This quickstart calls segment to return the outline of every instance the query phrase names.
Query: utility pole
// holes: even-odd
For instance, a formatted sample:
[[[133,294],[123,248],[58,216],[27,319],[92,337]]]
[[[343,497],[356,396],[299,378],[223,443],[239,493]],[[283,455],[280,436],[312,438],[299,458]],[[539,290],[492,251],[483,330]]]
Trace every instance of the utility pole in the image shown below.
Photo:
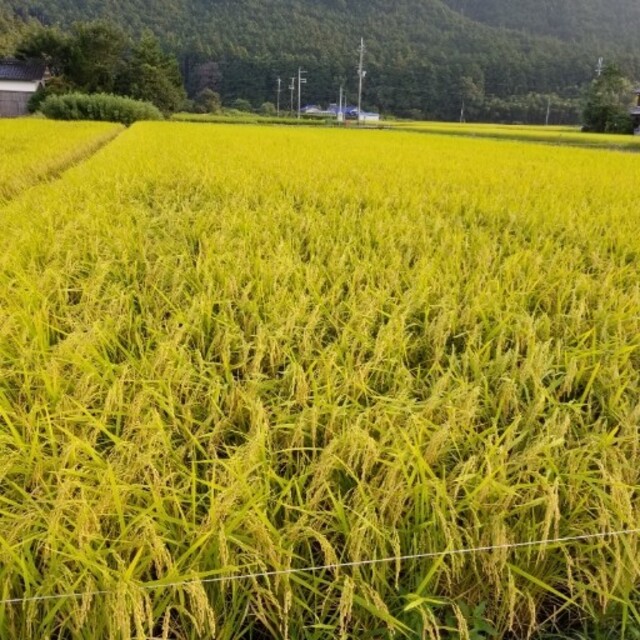
[[[550,121],[551,105],[551,96],[548,96],[548,100],[547,107],[545,123],[546,126],[549,126]]]
[[[298,103],[297,118],[300,119],[301,117],[301,96],[302,84],[307,84],[307,79],[303,77],[307,72],[303,71],[301,67],[299,67],[298,72]]]
[[[337,119],[339,123],[340,123],[344,122],[345,116],[342,105],[343,103],[343,87],[341,84],[340,88],[339,99],[338,110]]]
[[[597,77],[601,77],[602,73],[604,69],[604,58],[600,57],[597,64],[596,71]]]
[[[460,123],[465,123],[465,100],[463,96],[461,107],[460,118]]]
[[[290,98],[290,112],[291,116],[293,116],[294,108],[294,102],[295,82],[296,78],[295,77],[291,77],[291,81],[289,87],[290,93],[291,91]]]
[[[282,87],[282,80],[279,76],[277,79],[277,104],[276,108],[278,118],[280,115],[280,98]]]
[[[359,81],[358,104],[358,121],[360,124],[361,120],[362,95],[363,83],[364,77],[366,76],[366,72],[363,67],[364,63],[364,59],[365,47],[364,40],[365,39],[361,38],[361,42],[359,48],[359,58],[358,73]]]

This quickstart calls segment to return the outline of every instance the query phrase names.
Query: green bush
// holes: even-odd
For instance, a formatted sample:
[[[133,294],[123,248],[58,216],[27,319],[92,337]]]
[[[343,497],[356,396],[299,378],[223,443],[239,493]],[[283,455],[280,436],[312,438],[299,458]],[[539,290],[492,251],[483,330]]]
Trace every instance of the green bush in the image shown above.
[[[276,107],[272,102],[264,102],[260,108],[259,113],[264,116],[275,116],[277,112]]]
[[[250,102],[246,99],[238,98],[231,104],[232,109],[242,112],[250,112],[253,110]]]
[[[45,87],[40,87],[31,97],[28,104],[29,113],[36,113],[41,110],[41,106],[48,97],[54,95],[62,95],[68,93],[70,89],[69,85],[63,78],[54,76],[55,77],[50,78]]]
[[[106,94],[86,94],[74,93],[63,95],[52,95],[46,98],[40,106],[40,110],[47,118],[61,120],[89,120],[118,122],[129,125],[138,120],[163,120],[162,114],[153,104],[123,97]]]
[[[198,93],[194,101],[194,108],[197,113],[208,113],[215,114],[220,113],[222,107],[220,95],[209,88],[206,88]]]

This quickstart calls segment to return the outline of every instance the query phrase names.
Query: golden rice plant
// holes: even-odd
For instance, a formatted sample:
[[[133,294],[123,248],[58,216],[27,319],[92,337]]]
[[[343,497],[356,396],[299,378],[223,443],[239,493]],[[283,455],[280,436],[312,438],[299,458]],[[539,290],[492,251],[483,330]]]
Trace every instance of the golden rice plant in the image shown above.
[[[516,125],[507,125],[476,123],[461,123],[418,121],[385,121],[384,126],[399,130],[412,131],[431,134],[439,134],[545,143],[549,144],[612,149],[636,152],[640,151],[640,138],[626,135],[592,133],[582,132],[578,127],[564,126]]]
[[[54,177],[69,166],[87,157],[121,131],[123,127],[108,123],[85,122],[81,123],[54,122],[32,118],[13,120],[0,120],[0,204],[41,180],[48,177]]]
[[[541,629],[611,627],[619,634],[640,621],[639,537],[633,535],[371,564],[373,560],[631,529],[640,526],[640,281],[636,160],[628,154],[383,131],[354,131],[140,123],[59,181],[31,189],[0,212],[0,599],[30,599],[0,606],[0,638],[76,638],[471,638],[491,628],[500,637],[526,638]],[[329,565],[311,572],[270,573]]]

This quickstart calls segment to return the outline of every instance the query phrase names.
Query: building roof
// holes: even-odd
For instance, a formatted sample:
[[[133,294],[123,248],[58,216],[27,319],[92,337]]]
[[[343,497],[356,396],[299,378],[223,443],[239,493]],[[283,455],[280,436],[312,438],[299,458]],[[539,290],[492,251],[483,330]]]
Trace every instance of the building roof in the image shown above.
[[[43,61],[33,60],[23,61],[11,58],[0,58],[0,81],[21,81],[26,82],[41,81],[45,77],[46,65]]]

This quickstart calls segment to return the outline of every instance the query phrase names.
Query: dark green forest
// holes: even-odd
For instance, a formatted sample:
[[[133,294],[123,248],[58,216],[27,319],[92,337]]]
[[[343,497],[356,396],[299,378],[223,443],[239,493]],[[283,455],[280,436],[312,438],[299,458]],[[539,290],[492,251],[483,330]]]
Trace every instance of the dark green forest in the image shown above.
[[[449,7],[474,20],[493,26],[525,31],[533,34],[546,35],[621,52],[640,45],[640,3],[634,0],[526,0],[443,0]]]
[[[456,120],[464,103],[467,120],[542,122],[550,105],[552,123],[576,122],[584,87],[592,80],[599,55],[616,64],[631,78],[640,78],[640,2],[631,0],[399,0],[185,0],[0,0],[0,48],[9,46],[6,24],[34,21],[67,29],[76,21],[108,18],[125,29],[134,38],[146,29],[154,31],[166,49],[177,56],[188,93],[192,98],[207,88],[220,94],[225,105],[244,97],[256,108],[266,101],[275,101],[276,78],[283,78],[282,104],[289,103],[288,83],[300,65],[308,72],[308,84],[304,87],[303,102],[326,104],[336,100],[340,84],[346,87],[352,102],[355,98],[357,46],[362,35],[367,45],[364,107],[402,116]]]

